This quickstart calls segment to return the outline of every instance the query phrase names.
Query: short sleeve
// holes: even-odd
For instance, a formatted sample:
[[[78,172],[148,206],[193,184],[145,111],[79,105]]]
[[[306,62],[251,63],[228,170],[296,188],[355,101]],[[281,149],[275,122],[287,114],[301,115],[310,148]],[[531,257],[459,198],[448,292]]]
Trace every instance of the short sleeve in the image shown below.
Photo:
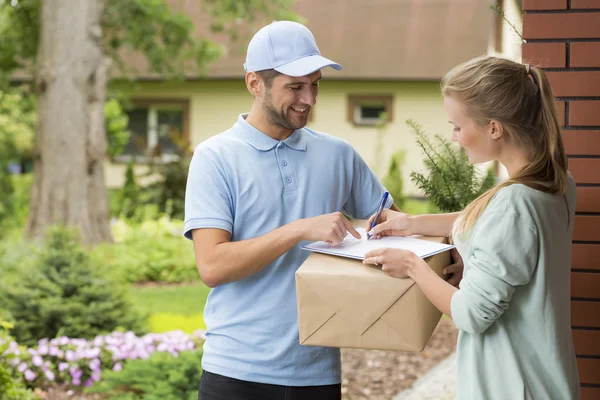
[[[185,200],[185,211],[184,236],[192,240],[192,230],[202,228],[215,228],[225,230],[232,233],[233,225],[233,206],[232,195],[225,171],[222,164],[212,152],[205,148],[198,147],[194,152],[189,169],[186,187]]]
[[[343,209],[344,213],[353,217],[361,219],[367,218],[376,212],[384,193],[386,190],[377,177],[371,170],[356,150],[349,146],[351,150],[352,164],[352,186],[350,195]],[[386,201],[385,208],[390,208],[394,201],[391,194]]]
[[[473,251],[472,256],[466,261],[465,274],[460,284],[460,290],[454,293],[451,300],[451,309],[452,317],[457,328],[473,334],[480,334],[502,315],[507,308],[517,287],[528,283],[536,270],[539,257],[538,235],[535,226],[509,211],[505,213],[484,213],[476,228],[471,244]]]

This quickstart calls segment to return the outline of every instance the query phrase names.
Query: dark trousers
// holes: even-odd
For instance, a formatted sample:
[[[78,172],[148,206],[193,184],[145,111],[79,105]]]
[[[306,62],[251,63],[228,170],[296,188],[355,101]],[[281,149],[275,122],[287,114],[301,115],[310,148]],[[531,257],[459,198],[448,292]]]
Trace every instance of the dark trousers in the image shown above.
[[[291,386],[284,386],[250,382],[227,377],[205,371],[203,371],[199,388],[198,400],[203,400],[341,400],[341,384],[318,386],[299,387]]]

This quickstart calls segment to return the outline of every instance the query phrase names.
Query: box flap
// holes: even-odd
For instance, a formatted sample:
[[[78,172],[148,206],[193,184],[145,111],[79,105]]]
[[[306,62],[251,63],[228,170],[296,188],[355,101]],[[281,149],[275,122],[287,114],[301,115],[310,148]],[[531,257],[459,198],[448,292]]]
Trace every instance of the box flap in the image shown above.
[[[311,264],[313,268],[297,270],[296,277],[298,284],[309,291],[299,290],[299,306],[307,307],[305,296],[321,300],[321,306],[328,311],[311,307],[311,320],[315,321],[312,327],[305,326],[311,334],[335,314],[342,318],[351,329],[358,334],[362,334],[394,304],[410,287],[414,285],[414,281],[408,279],[402,280],[383,275],[379,269],[364,265],[359,261],[331,256],[317,255],[310,256],[320,259]],[[357,274],[362,275],[359,280],[355,278]],[[340,292],[339,287],[345,289]]]

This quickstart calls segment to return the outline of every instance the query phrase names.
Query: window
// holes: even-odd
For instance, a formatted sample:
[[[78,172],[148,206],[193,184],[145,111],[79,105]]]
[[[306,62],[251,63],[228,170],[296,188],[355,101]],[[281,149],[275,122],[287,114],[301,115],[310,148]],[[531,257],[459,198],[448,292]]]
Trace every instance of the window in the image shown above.
[[[380,122],[382,117],[385,116],[385,121],[390,123],[393,119],[392,116],[393,112],[392,103],[393,97],[390,95],[367,96],[361,95],[348,95],[348,107],[347,120],[357,126],[373,126]]]
[[[177,138],[189,138],[188,128],[189,124],[189,104],[187,100],[134,100],[132,109],[127,112],[129,118],[128,129],[131,134],[130,139],[123,152],[117,159],[121,161],[129,161],[133,156],[138,161],[146,161],[150,155],[161,154],[163,160],[167,161],[177,156]]]

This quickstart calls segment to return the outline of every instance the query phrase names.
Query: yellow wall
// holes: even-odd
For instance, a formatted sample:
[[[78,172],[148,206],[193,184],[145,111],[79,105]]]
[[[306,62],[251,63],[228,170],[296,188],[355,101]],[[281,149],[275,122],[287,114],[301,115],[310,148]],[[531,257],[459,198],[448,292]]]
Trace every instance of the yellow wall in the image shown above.
[[[324,79],[321,84],[313,121],[309,123],[310,127],[348,140],[382,179],[386,174],[391,155],[397,150],[405,149],[405,160],[402,165],[406,194],[417,196],[421,195],[411,182],[409,176],[411,171],[422,169],[422,155],[415,142],[415,135],[410,131],[405,122],[409,118],[415,119],[431,134],[441,134],[450,139],[451,126],[447,121],[439,88],[439,84],[434,82],[343,82]],[[242,80],[236,81],[203,81],[172,83],[146,82],[138,85],[132,98],[187,98],[190,102],[190,126],[192,143],[195,145],[215,134],[230,128],[236,119],[238,114],[249,110],[252,100]],[[347,94],[382,95],[393,95],[393,120],[381,134],[380,152],[378,157],[378,136],[377,129],[372,127],[357,127],[347,121]],[[123,184],[124,166],[107,163],[106,174],[108,187],[117,187]]]

